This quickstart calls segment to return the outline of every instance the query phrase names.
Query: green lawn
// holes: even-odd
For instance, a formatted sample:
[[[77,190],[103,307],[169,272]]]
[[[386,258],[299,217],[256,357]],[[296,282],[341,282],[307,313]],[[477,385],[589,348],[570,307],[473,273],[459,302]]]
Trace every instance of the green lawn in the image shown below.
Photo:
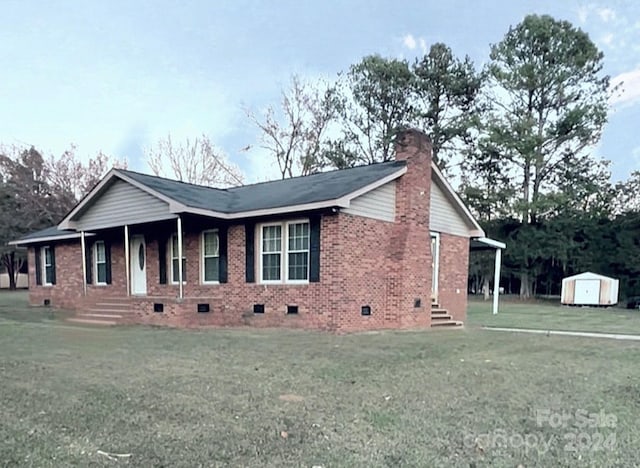
[[[303,331],[237,329],[191,331],[143,327],[99,329],[70,326],[21,305],[21,296],[0,295],[0,466],[140,466],[144,467],[247,466],[369,466],[463,466],[634,466],[637,462],[640,410],[640,345],[627,342],[489,332],[473,327],[462,330],[369,333],[340,336]],[[617,417],[614,428],[579,428],[578,409]],[[537,410],[570,415],[566,428],[536,423]],[[132,455],[115,462],[97,451]],[[526,437],[531,447],[522,447],[520,437]],[[539,442],[552,440],[547,452]]]
[[[640,311],[615,307],[607,308],[573,307],[561,306],[557,301],[539,301],[523,303],[510,298],[501,301],[498,315],[493,315],[491,311],[491,301],[483,301],[475,298],[469,301],[468,316],[468,324],[472,326],[489,326],[515,328],[527,328],[549,330],[562,330],[630,334],[640,334]]]

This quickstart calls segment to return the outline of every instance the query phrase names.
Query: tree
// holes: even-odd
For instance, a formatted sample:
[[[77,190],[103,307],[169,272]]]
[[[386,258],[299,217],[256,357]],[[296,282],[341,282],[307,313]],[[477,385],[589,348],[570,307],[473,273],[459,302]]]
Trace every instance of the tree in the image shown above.
[[[89,159],[86,164],[78,160],[75,155],[75,147],[73,146],[58,158],[51,156],[47,159],[35,148],[22,149],[17,147],[3,148],[0,152],[0,261],[8,273],[11,290],[16,288],[17,275],[26,260],[24,253],[6,243],[32,231],[49,227],[58,223],[109,169],[112,164],[120,165],[124,164],[100,153],[97,157]]]
[[[201,185],[217,187],[235,186],[243,183],[241,172],[238,167],[229,162],[225,154],[213,144],[206,135],[191,140],[187,138],[184,142],[174,143],[170,135],[165,138],[161,138],[154,146],[145,149],[147,163],[154,174],[158,176],[172,177],[180,181]]]
[[[619,182],[615,185],[614,192],[614,206],[613,208],[615,213],[634,212],[640,213],[640,169],[632,172],[629,178],[625,181]]]
[[[82,198],[94,187],[111,168],[127,168],[127,161],[112,158],[100,152],[85,163],[76,156],[76,146],[71,144],[71,148],[58,157],[52,155],[45,161],[46,175],[51,187],[52,194],[57,198],[64,211],[71,208]]]
[[[249,110],[246,111],[248,117],[260,129],[262,147],[268,151],[277,161],[282,178],[311,174],[322,169],[326,163],[323,156],[327,143],[326,135],[331,124],[335,119],[337,110],[335,87],[323,82],[312,83],[303,81],[295,74],[291,79],[290,88],[281,92],[281,101],[279,110],[270,105],[261,117]]]
[[[407,62],[403,60],[383,58],[377,55],[372,55],[363,58],[361,62],[351,66],[342,83],[340,110],[343,129],[343,142],[332,145],[334,150],[344,150],[342,165],[354,165],[360,163],[371,163],[391,160],[393,156],[393,138],[402,129],[415,124],[416,111],[414,103],[414,76]]]
[[[482,74],[476,72],[474,64],[468,56],[461,60],[455,57],[451,49],[441,42],[431,45],[429,52],[419,61],[414,64],[413,71],[415,75],[414,88],[417,101],[417,117],[420,127],[432,138],[433,158],[444,171],[451,161],[462,154],[464,147],[472,144],[476,134],[474,130],[479,124],[480,111],[479,98],[483,80]]]
[[[488,68],[489,88],[492,109],[487,128],[488,138],[502,156],[509,161],[512,175],[519,185],[519,201],[517,206],[524,233],[529,232],[528,225],[536,225],[541,214],[547,209],[547,195],[553,191],[561,173],[570,180],[577,181],[578,172],[566,173],[570,167],[584,167],[592,160],[589,150],[598,141],[607,118],[609,77],[602,74],[603,56],[587,34],[565,21],[558,21],[549,16],[528,15],[518,26],[510,28],[503,41],[492,46]],[[531,293],[531,282],[529,275],[535,255],[534,236],[527,236],[531,241],[522,245],[521,297],[528,297]]]

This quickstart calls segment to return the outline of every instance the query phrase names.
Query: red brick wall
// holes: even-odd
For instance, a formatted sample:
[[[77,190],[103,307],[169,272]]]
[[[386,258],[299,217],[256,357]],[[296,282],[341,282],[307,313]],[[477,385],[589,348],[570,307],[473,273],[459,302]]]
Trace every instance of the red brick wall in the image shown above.
[[[452,316],[454,320],[462,321],[466,321],[467,297],[467,290],[469,250],[469,239],[464,237],[442,233],[440,235],[440,252],[438,282],[438,300],[441,307],[447,309]]]
[[[314,328],[336,331],[427,326],[431,324],[430,305],[432,276],[429,226],[430,184],[431,177],[430,144],[420,132],[408,131],[397,143],[397,159],[407,160],[407,172],[396,183],[396,222],[388,222],[341,213],[322,215],[321,227],[320,282],[301,285],[266,285],[245,282],[245,225],[233,225],[228,228],[228,282],[224,284],[201,285],[200,241],[203,225],[188,219],[184,221],[187,280],[182,301],[178,299],[178,284],[159,284],[158,237],[164,242],[174,228],[171,224],[160,223],[145,233],[146,247],[147,297],[131,299],[136,322],[177,326],[280,326]],[[31,302],[39,305],[47,297],[53,306],[84,309],[103,298],[126,295],[123,234],[116,232],[112,245],[112,284],[108,286],[89,285],[86,298],[82,293],[82,258],[79,241],[56,245],[57,283],[54,287],[35,286],[34,251],[30,249]],[[466,304],[466,290],[468,239],[442,234],[441,239],[440,286],[441,305],[450,309],[456,319],[464,319]],[[210,303],[211,313],[197,313],[197,303]],[[299,315],[286,315],[286,305],[298,305]],[[265,304],[265,314],[253,314],[253,304]],[[164,303],[164,313],[153,313],[153,302]],[[372,316],[361,316],[361,308],[365,305],[371,306]],[[256,248],[256,278],[259,278],[258,265],[259,249]],[[169,262],[167,258],[167,280],[171,281]],[[142,232],[133,228],[130,235]]]

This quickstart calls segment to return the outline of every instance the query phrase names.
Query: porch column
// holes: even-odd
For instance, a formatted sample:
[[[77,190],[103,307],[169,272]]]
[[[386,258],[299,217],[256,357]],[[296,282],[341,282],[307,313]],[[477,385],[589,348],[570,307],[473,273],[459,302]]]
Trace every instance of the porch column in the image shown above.
[[[86,278],[87,280],[86,259],[86,251],[85,232],[81,230],[81,240],[82,260],[82,264],[83,286],[83,293],[85,297],[87,294],[87,283]]]
[[[502,248],[496,248],[495,258],[494,273],[494,282],[493,305],[493,309],[492,311],[494,315],[498,313],[499,291],[499,287],[501,264],[501,256]]]
[[[182,261],[183,257],[183,248],[182,221],[180,216],[178,216],[177,221],[177,231],[178,253],[178,270],[179,292],[179,298],[182,299],[183,297],[183,265]]]
[[[126,286],[127,296],[130,296],[131,289],[130,286],[130,251],[129,234],[129,230],[128,225],[124,225],[124,240],[125,262]]]

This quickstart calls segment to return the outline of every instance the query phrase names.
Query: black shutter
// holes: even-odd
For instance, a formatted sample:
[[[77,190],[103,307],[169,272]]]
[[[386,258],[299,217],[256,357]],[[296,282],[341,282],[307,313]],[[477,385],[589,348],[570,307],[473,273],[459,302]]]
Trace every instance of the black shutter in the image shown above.
[[[51,258],[51,263],[52,273],[51,284],[54,285],[56,284],[56,267],[55,254],[55,250],[54,246],[50,246]]]
[[[219,283],[227,283],[228,279],[228,270],[227,247],[227,227],[223,227],[218,230],[219,244]]]
[[[255,254],[254,250],[255,238],[255,223],[248,223],[245,225],[246,253],[246,283],[255,283]]]
[[[105,251],[105,280],[106,284],[112,284],[112,275],[111,252],[111,245],[110,241],[106,240],[104,241]]]
[[[85,244],[86,254],[85,258],[86,278],[86,284],[92,284],[93,262],[92,256],[93,252],[93,243]]]
[[[167,284],[167,253],[166,249],[167,245],[167,239],[163,237],[159,237],[157,243],[158,241],[158,250],[159,272],[159,284]]]
[[[309,270],[309,282],[320,282],[320,239],[321,217],[320,215],[314,215],[310,217],[310,247]]]
[[[36,284],[38,285],[42,285],[42,269],[41,248],[39,247],[35,247],[35,266]]]

